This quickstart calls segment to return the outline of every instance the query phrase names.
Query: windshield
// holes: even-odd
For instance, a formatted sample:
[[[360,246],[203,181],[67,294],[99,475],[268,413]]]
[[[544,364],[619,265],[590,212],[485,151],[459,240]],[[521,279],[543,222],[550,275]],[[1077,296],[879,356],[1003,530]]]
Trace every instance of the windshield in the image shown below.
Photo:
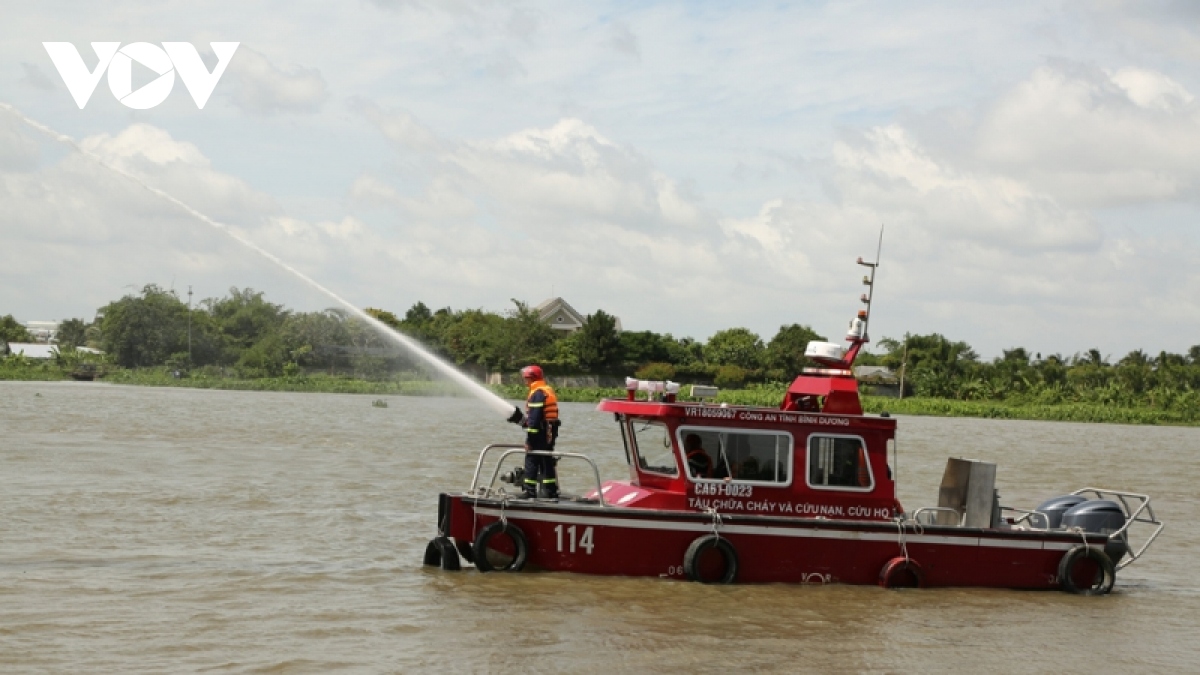
[[[632,419],[629,424],[634,447],[638,460],[638,464],[641,469],[648,472],[671,476],[679,475],[670,434],[666,425],[660,422]]]

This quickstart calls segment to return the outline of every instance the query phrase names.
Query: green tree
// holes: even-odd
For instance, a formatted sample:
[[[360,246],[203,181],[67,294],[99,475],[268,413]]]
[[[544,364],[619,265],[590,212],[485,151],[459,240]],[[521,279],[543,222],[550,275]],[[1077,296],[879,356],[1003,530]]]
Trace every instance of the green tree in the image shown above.
[[[233,286],[226,298],[205,300],[205,304],[222,337],[224,349],[223,362],[236,363],[243,353],[268,335],[277,332],[282,326],[289,312],[280,305],[265,301],[262,292],[257,292],[250,288],[240,290]]]
[[[921,335],[907,334],[903,342],[885,337],[879,344],[889,351],[880,360],[892,370],[899,371],[902,363],[906,363],[906,386],[919,396],[954,398],[958,396],[960,386],[978,360],[978,356],[967,343],[951,341],[939,334]]]
[[[68,319],[61,322],[57,334],[57,343],[61,349],[74,349],[81,346],[86,346],[87,342],[87,324],[81,319]]]
[[[634,364],[643,364],[651,362],[670,362],[672,355],[672,340],[668,337],[649,331],[626,331],[619,334],[621,356],[619,360],[625,363]]]
[[[300,313],[289,315],[280,330],[281,339],[290,359],[301,366],[310,367],[334,368],[341,362],[346,362],[345,349],[351,343],[344,314],[334,310]]]
[[[162,365],[180,354],[185,361],[188,353],[188,308],[173,291],[166,291],[152,283],[142,289],[141,296],[128,295],[100,309],[103,348],[118,365],[129,368]],[[192,345],[193,363],[200,364],[215,362],[219,350],[219,337],[213,324],[205,312],[193,313],[192,330]]]
[[[551,347],[557,338],[556,331],[540,319],[539,313],[521,301],[512,298],[515,308],[509,312],[504,324],[505,329],[500,347],[504,357],[498,365],[502,369],[514,369],[531,362],[543,360],[552,353]]]
[[[403,330],[403,324],[394,313],[380,309],[372,308],[369,307],[364,309],[364,313],[378,320],[382,323],[397,330]]]
[[[677,366],[683,366],[699,364],[704,361],[703,349],[704,345],[690,337],[676,339],[670,334],[665,334],[664,340],[669,353],[667,361]]]
[[[797,324],[783,325],[766,346],[765,363],[768,368],[782,371],[789,376],[794,376],[800,373],[804,367],[808,367],[814,365],[812,361],[804,357],[805,350],[809,342],[817,341],[822,342],[826,341],[825,337],[818,334],[810,327]]]
[[[712,336],[704,347],[705,360],[711,365],[734,365],[746,370],[752,370],[760,367],[765,353],[765,348],[760,337],[748,329],[740,327],[719,331]]]
[[[651,362],[643,366],[634,372],[634,377],[643,380],[661,381],[670,380],[675,377],[676,373],[675,367],[668,363]]]
[[[748,374],[746,370],[736,365],[721,365],[717,370],[714,379],[714,384],[720,388],[727,389],[740,389],[744,384]]]
[[[32,342],[32,337],[24,326],[11,315],[6,315],[0,318],[0,342],[12,342],[25,343]]]
[[[586,370],[593,371],[615,365],[621,357],[621,340],[616,328],[616,318],[598,309],[595,314],[588,315],[578,332],[577,345],[577,359],[580,366]]]
[[[276,331],[267,334],[242,351],[236,364],[240,376],[253,378],[264,377],[277,377],[283,374],[288,363],[292,361],[292,355],[280,333]]]
[[[502,344],[505,330],[503,317],[480,309],[473,309],[435,317],[434,323],[438,330],[441,343],[448,356],[458,364],[475,363],[487,369],[500,369],[509,355]]]

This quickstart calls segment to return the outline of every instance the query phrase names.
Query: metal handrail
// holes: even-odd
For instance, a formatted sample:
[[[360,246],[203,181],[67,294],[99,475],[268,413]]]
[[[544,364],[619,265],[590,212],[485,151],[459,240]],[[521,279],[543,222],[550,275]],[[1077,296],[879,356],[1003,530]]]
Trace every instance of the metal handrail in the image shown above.
[[[516,444],[505,444],[496,443],[485,446],[479,455],[472,479],[471,485],[467,492],[474,493],[476,489],[484,458],[490,451],[496,448],[524,449],[524,445]]]
[[[960,514],[958,510],[950,507],[922,507],[917,509],[913,512],[911,517],[914,522],[920,524],[920,516],[924,513],[933,513],[946,512],[953,513],[959,521],[958,525],[961,526],[965,518],[965,513]],[[936,525],[937,523],[929,522],[924,525]]]
[[[604,495],[602,482],[598,468],[589,456],[578,453],[569,453],[538,450],[526,450],[524,445],[508,444],[497,443],[486,446],[480,453],[469,489],[467,494],[477,494],[480,489],[479,479],[485,456],[494,449],[505,449],[505,451],[497,460],[487,487],[483,488],[485,496],[491,493],[504,462],[509,456],[517,453],[541,455],[558,459],[562,458],[579,459],[585,462],[591,467],[596,483],[596,494],[601,507],[609,507]]]
[[[1008,511],[1023,514],[1011,523],[1012,526],[1020,525],[1023,522],[1028,521],[1030,530],[1044,531],[1049,529],[1049,516],[1043,512],[1027,510],[1014,507],[1000,506],[1002,512]],[[1041,526],[1034,525],[1032,521],[1035,518],[1040,518],[1042,522]]]
[[[1085,487],[1070,493],[1074,495],[1094,494],[1097,499],[1114,498],[1119,502],[1127,517],[1124,525],[1116,531],[1110,534],[1109,538],[1122,538],[1129,545],[1128,532],[1135,522],[1155,526],[1154,530],[1136,552],[1130,549],[1128,557],[1116,565],[1116,569],[1120,570],[1139,559],[1164,529],[1165,524],[1157,519],[1150,504],[1150,499],[1148,495],[1094,487]],[[1127,499],[1140,501],[1134,508]]]

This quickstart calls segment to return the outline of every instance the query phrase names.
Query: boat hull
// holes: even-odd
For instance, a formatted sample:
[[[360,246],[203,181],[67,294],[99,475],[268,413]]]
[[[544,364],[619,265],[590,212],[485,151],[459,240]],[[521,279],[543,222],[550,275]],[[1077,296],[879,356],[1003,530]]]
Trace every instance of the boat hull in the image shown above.
[[[680,579],[696,578],[696,559],[689,570],[689,548],[696,548],[698,539],[711,537],[725,541],[718,546],[711,543],[700,548],[732,550],[735,572],[728,580],[740,583],[826,583],[1046,589],[1060,589],[1059,566],[1068,552],[1084,544],[1102,550],[1108,540],[1102,535],[1038,531],[914,525],[910,522],[841,520],[709,513],[608,507],[585,503],[500,500],[463,495],[442,494],[439,507],[441,531],[478,558],[477,540],[484,529],[499,521],[518,527],[527,544],[526,564],[546,570],[601,575],[646,576]],[[511,553],[508,540],[495,545]]]

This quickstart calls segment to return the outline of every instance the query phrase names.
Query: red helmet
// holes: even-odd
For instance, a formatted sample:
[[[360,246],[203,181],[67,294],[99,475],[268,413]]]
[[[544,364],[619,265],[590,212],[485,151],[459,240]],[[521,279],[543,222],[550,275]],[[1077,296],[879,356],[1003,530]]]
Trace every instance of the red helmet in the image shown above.
[[[523,378],[536,380],[540,380],[544,379],[544,375],[540,366],[536,365],[528,365],[520,371]]]

